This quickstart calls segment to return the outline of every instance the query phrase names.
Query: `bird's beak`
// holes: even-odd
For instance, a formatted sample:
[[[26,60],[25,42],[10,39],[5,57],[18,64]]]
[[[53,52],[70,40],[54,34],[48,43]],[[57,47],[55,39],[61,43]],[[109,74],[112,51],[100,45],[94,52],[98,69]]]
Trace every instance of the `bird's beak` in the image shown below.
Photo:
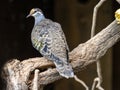
[[[31,16],[32,15],[30,14],[25,17],[27,18]]]

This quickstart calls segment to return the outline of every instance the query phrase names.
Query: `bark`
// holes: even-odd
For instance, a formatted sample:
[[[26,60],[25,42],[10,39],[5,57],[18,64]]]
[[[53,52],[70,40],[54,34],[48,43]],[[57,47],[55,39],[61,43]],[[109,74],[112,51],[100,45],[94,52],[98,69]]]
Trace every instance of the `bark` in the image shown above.
[[[40,88],[35,90],[42,90],[44,86],[48,84],[53,82],[62,78],[56,70],[53,63],[42,57],[41,58],[37,57],[35,58],[31,58],[26,60],[20,61],[16,59],[14,59],[6,63],[3,68],[3,72],[2,74],[4,79],[6,80],[7,84],[7,90],[26,90],[30,89],[34,90],[33,87],[33,86],[38,88]],[[69,53],[69,55],[70,61],[74,70],[74,72],[77,72],[81,70],[88,65],[95,62],[105,54],[107,50],[115,44],[120,38],[120,25],[116,23],[118,22],[115,19],[111,24],[104,29],[92,38],[90,39],[86,42],[82,44],[80,44],[73,50]],[[36,74],[33,72],[37,69],[39,70],[38,74]],[[37,78],[34,76],[38,75]],[[34,82],[36,81],[37,83]],[[38,85],[33,85],[36,84]],[[38,77],[38,81],[37,79]]]

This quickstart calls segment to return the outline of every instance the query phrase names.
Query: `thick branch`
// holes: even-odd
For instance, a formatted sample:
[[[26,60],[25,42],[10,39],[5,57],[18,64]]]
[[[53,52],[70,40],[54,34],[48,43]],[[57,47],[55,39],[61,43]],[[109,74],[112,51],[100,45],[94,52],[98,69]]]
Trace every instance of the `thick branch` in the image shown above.
[[[13,60],[9,62],[4,66],[3,73],[4,79],[7,81],[8,85],[8,86],[7,90],[20,90],[24,88],[24,90],[27,90],[29,85],[29,88],[31,88],[31,82],[33,79],[32,73],[36,68],[40,70],[39,77],[39,82],[38,80],[39,85],[45,85],[53,82],[57,80],[62,78],[58,73],[55,68],[50,69],[46,69],[49,67],[54,66],[52,62],[49,61],[42,57],[43,58],[31,58],[27,60],[23,60],[21,63],[19,60]],[[112,23],[100,32],[95,36],[86,42],[77,46],[76,48],[69,53],[70,60],[74,70],[74,72],[78,72],[79,71],[84,67],[85,67],[90,64],[94,62],[104,55],[108,49],[114,45],[120,38],[120,25],[118,25],[116,21],[113,21]],[[20,89],[15,89],[15,88],[18,84]],[[47,70],[42,71],[40,71],[44,69],[43,68]],[[13,83],[11,84],[13,85],[9,85],[9,84]],[[13,89],[8,89],[11,88]],[[14,83],[13,81],[14,79]]]

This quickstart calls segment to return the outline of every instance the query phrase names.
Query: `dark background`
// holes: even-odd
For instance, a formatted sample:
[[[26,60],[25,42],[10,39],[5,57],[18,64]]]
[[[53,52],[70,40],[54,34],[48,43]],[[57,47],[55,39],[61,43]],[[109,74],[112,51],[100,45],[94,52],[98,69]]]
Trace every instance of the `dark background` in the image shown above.
[[[46,17],[58,22],[62,24],[62,26],[67,38],[68,44],[69,45],[71,50],[75,47],[80,43],[82,43],[86,41],[90,38],[90,28],[92,16],[92,11],[94,6],[97,2],[94,0],[70,0],[21,0],[1,0],[0,7],[0,67],[2,68],[3,65],[9,60],[15,58],[22,60],[38,56],[42,56],[32,47],[30,36],[32,28],[34,23],[34,19],[31,17],[27,19],[26,18],[27,15],[32,8],[37,7],[42,9]],[[109,58],[113,61],[110,63],[111,80],[110,84],[107,86],[111,89],[107,89],[106,85],[102,85],[106,88],[106,90],[120,90],[120,71],[119,67],[120,63],[120,42],[117,43],[117,44],[113,46],[113,47],[109,52],[111,53],[107,56],[106,54],[106,57],[111,57]],[[115,1],[111,1],[109,0],[108,4],[104,5],[103,6],[98,16],[97,32],[98,32],[103,28],[109,24],[113,19],[114,21],[114,11],[118,8],[120,7]],[[72,83],[73,86],[71,90],[78,90],[81,88],[76,88],[79,86],[73,85],[74,84],[77,84],[74,81],[70,80],[69,83],[66,81],[64,83],[67,83],[65,87],[60,83],[61,82],[63,83],[60,79],[59,83],[58,87],[63,87],[65,88],[63,89],[70,90],[70,86],[73,81],[73,84]],[[52,84],[47,86],[46,89],[53,90],[58,90],[56,84]],[[1,90],[5,85],[1,79],[0,86]],[[105,21],[101,18],[105,17],[104,19],[108,20],[108,22],[107,23],[103,23]],[[104,63],[103,67],[101,68],[109,68],[105,65],[108,63]],[[89,77],[88,73],[88,71],[86,75]],[[105,9],[108,7],[110,9]],[[103,77],[108,75],[103,75]],[[99,25],[99,20],[100,22],[100,24]],[[104,25],[101,24],[102,22]],[[95,69],[94,67],[91,68]],[[84,76],[84,75],[85,74],[81,75]],[[105,18],[110,18],[108,19]]]

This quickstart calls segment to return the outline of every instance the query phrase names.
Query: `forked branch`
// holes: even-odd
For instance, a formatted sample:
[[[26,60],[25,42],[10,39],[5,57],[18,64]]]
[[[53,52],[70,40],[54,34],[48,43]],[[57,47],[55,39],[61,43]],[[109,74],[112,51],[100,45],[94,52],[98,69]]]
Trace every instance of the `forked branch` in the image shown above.
[[[53,63],[49,61],[42,57],[43,58],[31,58],[26,60],[20,61],[15,59],[6,63],[6,64],[3,69],[3,76],[7,83],[7,90],[28,90],[28,88],[31,89],[34,87],[38,87],[38,86],[43,88],[43,86],[53,82],[57,80],[62,78],[59,74],[54,67]],[[70,60],[74,70],[74,72],[77,72],[81,70],[81,69],[94,62],[103,56],[109,48],[113,46],[120,38],[120,25],[118,24],[117,23],[115,19],[111,24],[104,29],[92,38],[86,42],[77,46],[76,48],[69,53]],[[38,78],[38,81],[35,81],[39,83],[38,84],[37,86],[31,84],[36,83],[33,81],[37,80],[37,79],[34,79],[34,77],[35,76]],[[34,71],[37,69],[39,69],[39,74],[34,74]],[[49,68],[52,67],[54,68]],[[38,75],[37,77],[36,75]]]

